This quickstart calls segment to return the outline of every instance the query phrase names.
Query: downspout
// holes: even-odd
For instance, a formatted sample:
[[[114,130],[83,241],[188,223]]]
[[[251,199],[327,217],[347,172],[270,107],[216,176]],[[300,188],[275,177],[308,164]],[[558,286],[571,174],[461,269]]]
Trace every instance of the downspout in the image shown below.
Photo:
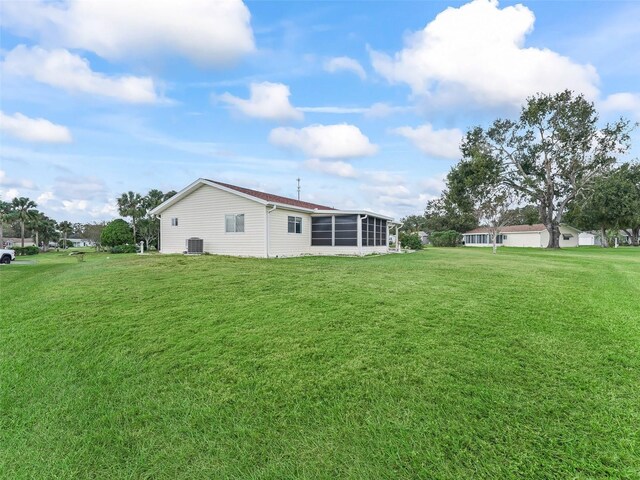
[[[270,258],[269,252],[270,250],[270,213],[276,210],[277,206],[275,205],[274,204],[272,209],[266,211],[266,258]]]
[[[359,255],[363,256],[362,242],[363,238],[362,231],[362,220],[366,219],[368,218],[368,214],[360,218],[360,215],[358,215],[358,220],[359,218],[358,225],[358,229],[359,235],[357,241],[358,241],[358,245]]]

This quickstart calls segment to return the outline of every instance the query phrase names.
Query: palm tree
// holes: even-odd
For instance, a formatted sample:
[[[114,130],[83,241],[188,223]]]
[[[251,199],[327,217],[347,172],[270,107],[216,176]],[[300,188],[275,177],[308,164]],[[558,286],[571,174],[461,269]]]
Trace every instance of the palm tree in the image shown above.
[[[58,228],[63,235],[64,240],[63,243],[63,249],[67,249],[67,235],[72,232],[73,228],[73,225],[68,221],[63,221],[58,224]]]
[[[131,191],[122,194],[117,200],[119,214],[124,217],[131,217],[133,230],[134,244],[136,241],[136,227],[137,219],[141,217],[143,213],[143,199],[140,194]]]
[[[25,223],[29,221],[33,218],[35,210],[34,209],[38,206],[35,202],[25,197],[13,198],[12,205],[13,209],[20,224],[21,230],[21,246],[24,247],[25,231]]]
[[[157,189],[151,189],[143,199],[143,206],[147,213],[154,208],[161,204],[164,200],[164,196],[163,192]]]
[[[40,247],[39,241],[39,237],[40,231],[42,226],[43,218],[47,218],[40,211],[35,210],[32,217],[26,222],[26,226],[30,229],[36,246]]]
[[[45,252],[48,248],[49,242],[58,240],[59,234],[57,228],[57,223],[52,219],[43,215],[42,217],[42,221],[39,232],[42,240]]]
[[[4,223],[10,220],[13,213],[13,208],[11,203],[3,201],[0,201],[0,249],[4,245],[3,238],[3,229]]]

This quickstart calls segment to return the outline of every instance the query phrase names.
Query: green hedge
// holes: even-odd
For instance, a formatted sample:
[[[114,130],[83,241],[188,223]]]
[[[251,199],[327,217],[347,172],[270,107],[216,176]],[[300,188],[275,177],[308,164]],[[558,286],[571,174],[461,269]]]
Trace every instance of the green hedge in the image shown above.
[[[11,249],[15,250],[17,256],[35,255],[39,253],[39,249],[37,246],[33,245],[32,246],[20,247],[14,247]]]
[[[413,250],[419,250],[423,248],[423,245],[418,234],[416,233],[408,233],[400,232],[400,241],[401,247]]]
[[[429,237],[431,244],[436,247],[454,247],[460,245],[462,241],[462,235],[456,231],[452,230],[447,230],[449,231],[433,232]]]
[[[126,244],[124,245],[120,245],[114,246],[110,248],[110,253],[114,254],[127,253],[136,253],[137,251],[136,245],[132,244]]]

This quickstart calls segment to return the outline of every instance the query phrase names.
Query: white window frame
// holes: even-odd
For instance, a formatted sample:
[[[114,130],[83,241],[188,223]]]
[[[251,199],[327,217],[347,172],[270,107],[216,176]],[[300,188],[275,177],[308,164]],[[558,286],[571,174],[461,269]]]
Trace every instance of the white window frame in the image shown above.
[[[303,221],[302,217],[296,216],[288,216],[287,219],[287,233],[290,234],[297,235],[301,235],[302,233],[302,227]],[[294,230],[293,232],[289,231],[290,219],[294,219]],[[300,232],[296,231],[297,227],[298,224],[300,227]]]
[[[179,217],[172,217],[171,220],[171,226],[173,227],[177,227],[179,225],[178,218]]]
[[[245,216],[244,212],[239,214],[225,214],[224,221],[224,225],[225,233],[229,233],[236,234],[245,233]],[[228,225],[227,221],[233,217],[233,230],[228,230]],[[238,230],[238,221],[239,217],[242,217],[242,230]]]

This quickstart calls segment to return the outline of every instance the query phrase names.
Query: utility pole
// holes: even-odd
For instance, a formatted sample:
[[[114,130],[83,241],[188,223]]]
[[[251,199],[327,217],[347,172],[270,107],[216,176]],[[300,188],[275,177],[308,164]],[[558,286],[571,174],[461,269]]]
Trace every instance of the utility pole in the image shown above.
[[[301,180],[298,176],[297,181],[297,199],[300,200],[300,190],[301,192],[300,181]]]

